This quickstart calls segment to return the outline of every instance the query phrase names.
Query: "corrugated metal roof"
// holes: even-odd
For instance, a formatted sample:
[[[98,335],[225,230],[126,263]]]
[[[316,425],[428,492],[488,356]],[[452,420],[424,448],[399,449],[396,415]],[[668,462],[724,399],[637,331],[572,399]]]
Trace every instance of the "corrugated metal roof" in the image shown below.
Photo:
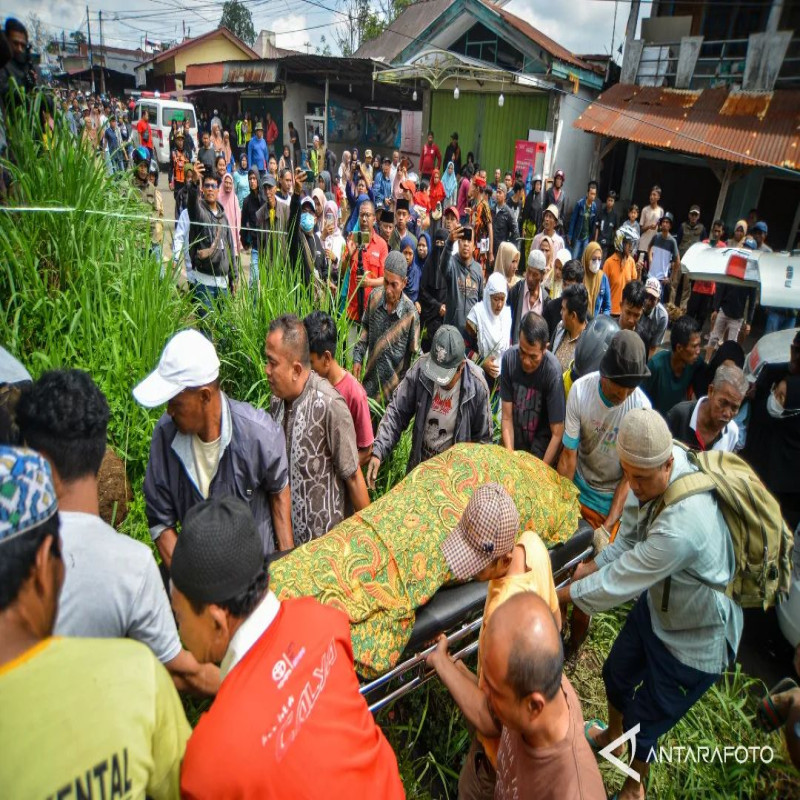
[[[574,127],[594,134],[636,142],[640,144],[754,166],[758,165],[800,169],[800,91],[778,90],[768,93],[731,92],[725,87],[696,91],[690,91],[617,84],[598,97],[574,123]]]
[[[455,0],[419,0],[406,7],[396,19],[376,38],[362,45],[353,55],[358,58],[367,58],[379,60],[389,64],[417,37],[445,12]]]

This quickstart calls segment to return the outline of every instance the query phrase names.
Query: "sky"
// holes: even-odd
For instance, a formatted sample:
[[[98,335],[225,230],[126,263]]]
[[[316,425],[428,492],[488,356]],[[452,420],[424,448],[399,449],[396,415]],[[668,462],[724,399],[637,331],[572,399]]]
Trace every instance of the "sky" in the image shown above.
[[[145,36],[152,40],[170,40],[183,38],[184,27],[189,35],[196,36],[217,27],[223,3],[208,0],[93,0],[89,4],[93,43],[99,43],[98,11],[102,11],[104,40],[107,45],[134,49],[140,46]],[[622,39],[631,3],[611,0],[574,0],[568,3],[554,3],[547,0],[510,0],[506,7],[575,53],[605,53],[610,52],[615,5],[617,9],[617,21],[614,35],[615,51]],[[244,0],[252,14],[256,31],[266,29],[276,31],[278,46],[291,49],[315,51],[323,35],[337,53],[330,28],[342,17],[327,10],[337,8],[335,0]],[[25,22],[30,13],[36,13],[44,24],[46,33],[60,36],[62,30],[69,32],[79,27],[86,34],[86,7],[71,0],[28,0],[23,4],[9,0],[0,0],[0,15],[17,15]]]

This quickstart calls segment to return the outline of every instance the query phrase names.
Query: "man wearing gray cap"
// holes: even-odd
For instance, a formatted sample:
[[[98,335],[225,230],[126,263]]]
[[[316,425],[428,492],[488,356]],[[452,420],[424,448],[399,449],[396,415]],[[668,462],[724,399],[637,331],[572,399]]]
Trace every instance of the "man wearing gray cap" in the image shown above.
[[[346,797],[358,800],[374,797],[377,789],[382,799],[399,800],[405,796],[394,753],[367,708],[356,678],[348,618],[343,612],[306,597],[279,601],[269,587],[269,578],[259,534],[247,505],[237,498],[227,497],[204,502],[190,510],[174,552],[172,579],[173,605],[183,639],[199,660],[219,663],[224,684],[212,707],[201,718],[189,742],[181,771],[181,795],[194,798],[255,797]]]
[[[699,492],[663,507],[662,498],[668,487],[683,476],[697,471],[681,447],[674,446],[669,428],[659,413],[652,409],[632,409],[622,421],[616,443],[619,460],[633,496],[627,501],[617,538],[592,561],[578,567],[571,584],[558,591],[561,602],[571,601],[585,613],[598,613],[638,598],[611,650],[602,670],[608,702],[608,726],[596,719],[586,724],[586,735],[594,750],[600,750],[638,725],[632,768],[642,781],[628,776],[618,798],[644,798],[644,784],[659,736],[668,732],[716,681],[737,651],[743,627],[742,609],[723,591],[734,575],[735,563],[732,538],[712,492]]]
[[[132,640],[53,637],[53,629],[66,568],[61,553],[56,495],[47,461],[34,450],[0,446],[0,706],[3,710],[0,726],[0,784],[4,797],[110,797],[124,791],[127,797],[149,797],[166,800],[179,797],[179,768],[190,731],[178,695],[166,670],[144,644]]]
[[[212,343],[197,330],[187,329],[178,333],[167,343],[155,370],[133,389],[134,398],[147,409],[166,404],[166,411],[154,429],[143,489],[150,533],[168,570],[170,565],[178,528],[189,509],[202,500],[214,496],[233,494],[249,503],[261,535],[264,553],[292,547],[291,502],[285,441],[277,424],[264,412],[245,403],[233,400],[220,390],[218,356]]]
[[[373,488],[381,464],[389,456],[413,418],[412,445],[407,467],[409,472],[420,463],[459,442],[490,443],[492,439],[492,418],[489,402],[489,390],[483,370],[465,357],[463,337],[455,327],[443,324],[433,337],[430,353],[423,356],[411,367],[398,387],[379,424],[367,473],[368,485]]]
[[[403,291],[407,283],[407,264],[405,256],[396,250],[387,255],[384,265],[383,287],[377,289],[370,294],[362,323],[361,333],[353,352],[353,375],[361,379],[368,397],[387,403],[419,352],[420,344],[420,320],[414,304]]]

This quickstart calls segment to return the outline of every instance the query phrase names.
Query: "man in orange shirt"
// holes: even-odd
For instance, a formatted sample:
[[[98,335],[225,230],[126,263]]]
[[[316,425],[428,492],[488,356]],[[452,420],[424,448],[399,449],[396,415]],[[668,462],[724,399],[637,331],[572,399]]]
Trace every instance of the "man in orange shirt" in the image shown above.
[[[614,242],[615,251],[605,262],[603,269],[609,281],[611,293],[611,316],[618,320],[621,310],[622,292],[626,284],[637,278],[636,265],[632,255],[638,239],[633,228],[625,223],[616,232]]]
[[[256,797],[266,800],[315,797],[400,800],[405,796],[394,754],[360,694],[354,666],[348,618],[343,612],[307,597],[279,601],[268,588],[269,580],[260,537],[246,502],[230,496],[197,504],[187,515],[173,555],[171,574],[173,605],[183,640],[200,661],[220,662],[222,685],[213,706],[202,716],[189,741],[181,770],[181,796],[190,800]]]

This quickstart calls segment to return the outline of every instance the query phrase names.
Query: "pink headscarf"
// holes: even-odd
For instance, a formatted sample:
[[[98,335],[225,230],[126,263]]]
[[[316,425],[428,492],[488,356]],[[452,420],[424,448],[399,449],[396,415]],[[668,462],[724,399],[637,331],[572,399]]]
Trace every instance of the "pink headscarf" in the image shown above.
[[[235,256],[239,254],[240,246],[241,212],[233,185],[233,179],[229,172],[223,178],[218,197],[219,202],[222,206],[225,212],[228,222],[232,229]],[[226,191],[226,185],[230,181],[231,189]]]

